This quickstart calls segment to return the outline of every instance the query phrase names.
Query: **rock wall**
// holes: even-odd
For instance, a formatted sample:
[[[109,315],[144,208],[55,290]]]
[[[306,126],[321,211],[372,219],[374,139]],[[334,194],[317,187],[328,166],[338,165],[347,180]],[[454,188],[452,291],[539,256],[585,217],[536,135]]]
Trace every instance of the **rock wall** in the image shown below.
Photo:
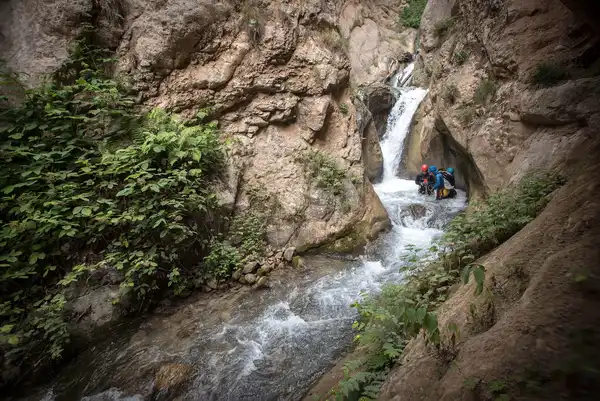
[[[583,16],[574,14],[559,1],[430,0],[423,16],[418,81],[431,89],[415,122],[407,155],[407,167],[414,172],[422,161],[454,165],[475,198],[521,177],[533,168],[558,168],[568,179],[567,185],[556,191],[544,212],[513,237],[477,262],[486,266],[486,289],[482,296],[474,296],[474,285],[458,286],[454,294],[437,312],[444,346],[436,351],[420,337],[410,343],[382,389],[379,400],[393,400],[591,400],[597,398],[600,366],[597,343],[600,339],[598,237],[600,210],[597,200],[598,184],[589,178],[599,169],[600,76],[599,38]],[[577,10],[592,5],[587,2],[564,1]],[[456,344],[452,345],[450,324],[455,325]]]
[[[592,118],[598,107],[591,104],[592,94],[598,90],[597,64],[600,42],[591,27],[573,14],[559,1],[516,1],[430,0],[423,15],[419,57],[415,81],[429,87],[430,91],[419,112],[407,151],[406,165],[413,174],[423,161],[458,167],[459,180],[476,196],[496,189],[526,173],[529,169],[565,165],[567,150],[587,140]],[[565,76],[545,87],[534,78],[544,66],[551,66]],[[471,160],[466,160],[462,155],[471,155]]]
[[[68,57],[68,44],[79,34],[82,21],[96,25],[95,40],[115,51],[118,58],[116,73],[130,84],[140,104],[146,107],[165,107],[190,118],[201,110],[209,110],[209,116],[218,120],[225,138],[231,139],[229,184],[219,192],[224,202],[239,212],[251,207],[248,192],[258,188],[277,205],[269,223],[269,242],[274,247],[293,246],[300,250],[322,245],[352,232],[357,244],[367,241],[389,225],[388,215],[372,190],[369,179],[377,180],[377,141],[369,130],[359,131],[350,87],[364,86],[385,80],[400,66],[399,58],[413,48],[414,30],[401,30],[395,22],[403,1],[394,0],[365,4],[355,1],[327,0],[304,0],[300,2],[282,0],[214,1],[180,0],[79,0],[75,2],[31,0],[15,1],[1,2],[0,32],[2,36],[0,55],[10,70],[20,73],[26,84],[36,85]],[[334,197],[308,177],[298,159],[306,150],[315,150],[328,156],[346,173],[343,194]]]

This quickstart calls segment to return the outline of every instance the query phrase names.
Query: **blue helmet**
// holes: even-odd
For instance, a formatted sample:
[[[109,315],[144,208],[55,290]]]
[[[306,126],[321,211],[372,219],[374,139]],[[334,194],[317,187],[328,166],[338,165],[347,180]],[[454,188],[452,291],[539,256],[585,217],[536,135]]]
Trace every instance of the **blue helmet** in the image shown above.
[[[452,176],[454,173],[454,169],[451,167],[447,169],[447,172],[451,174]]]
[[[433,165],[429,167],[429,172],[433,173],[437,173],[437,167],[434,165]]]

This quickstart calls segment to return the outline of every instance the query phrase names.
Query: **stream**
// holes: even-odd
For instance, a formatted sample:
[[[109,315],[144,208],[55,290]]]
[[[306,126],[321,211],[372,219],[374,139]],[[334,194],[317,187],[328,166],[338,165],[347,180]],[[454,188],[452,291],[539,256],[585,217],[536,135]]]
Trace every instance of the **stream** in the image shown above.
[[[334,260],[323,257],[306,258],[307,272],[285,272],[287,276],[278,280],[275,276],[273,289],[266,291],[252,291],[247,288],[236,290],[209,301],[200,301],[186,307],[172,315],[153,317],[120,338],[108,340],[83,353],[65,368],[54,382],[27,400],[136,401],[147,400],[153,386],[152,370],[164,363],[184,364],[192,367],[191,378],[176,400],[229,401],[296,401],[302,399],[312,384],[332,367],[349,349],[353,335],[351,325],[357,314],[350,305],[363,293],[376,294],[385,283],[397,282],[402,279],[399,269],[402,255],[410,243],[425,248],[441,233],[445,224],[466,205],[466,194],[460,190],[457,198],[436,202],[434,197],[419,195],[414,180],[397,177],[403,146],[414,113],[428,91],[409,86],[412,64],[397,77],[398,100],[390,113],[387,130],[381,142],[384,164],[383,181],[374,186],[392,221],[392,230],[381,235],[366,254],[354,260]]]

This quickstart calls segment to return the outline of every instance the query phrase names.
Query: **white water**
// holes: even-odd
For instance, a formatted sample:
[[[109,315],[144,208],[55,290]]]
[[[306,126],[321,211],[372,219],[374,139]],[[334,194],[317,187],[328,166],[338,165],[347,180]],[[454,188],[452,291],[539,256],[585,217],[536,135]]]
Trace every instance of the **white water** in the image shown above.
[[[456,199],[436,202],[434,198],[419,195],[414,181],[398,178],[396,172],[400,163],[404,142],[414,113],[427,92],[421,88],[400,87],[400,97],[390,114],[387,130],[381,142],[384,164],[383,181],[374,187],[392,221],[392,229],[381,237],[371,253],[354,262],[348,262],[347,268],[320,278],[294,284],[267,292],[261,298],[246,301],[224,326],[197,329],[193,346],[180,350],[179,354],[167,353],[162,343],[154,343],[141,358],[138,350],[128,349],[118,351],[120,365],[107,370],[128,372],[142,364],[139,359],[170,362],[174,359],[194,366],[197,373],[181,400],[233,401],[254,400],[274,401],[285,400],[293,401],[301,399],[312,383],[330,368],[332,363],[344,353],[352,337],[351,324],[357,313],[349,306],[360,297],[361,292],[377,293],[386,282],[397,282],[402,279],[399,269],[402,255],[410,243],[424,248],[442,232],[443,225],[464,206],[466,197],[462,191]],[[105,383],[114,383],[115,378],[95,377],[94,371],[83,393],[95,395],[79,399],[83,401],[118,400],[137,400],[135,394],[126,394],[115,388],[110,388]],[[398,77],[398,82],[410,82],[412,64]],[[424,215],[415,217],[408,210],[416,205],[425,209]]]

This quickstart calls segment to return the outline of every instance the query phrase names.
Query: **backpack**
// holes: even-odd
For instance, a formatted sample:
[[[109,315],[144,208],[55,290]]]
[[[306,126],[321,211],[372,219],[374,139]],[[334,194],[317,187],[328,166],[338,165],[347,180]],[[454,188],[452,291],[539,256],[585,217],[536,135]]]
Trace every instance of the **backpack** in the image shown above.
[[[444,170],[440,171],[439,171],[444,179],[444,188],[449,189],[454,189],[454,185],[452,184],[454,181],[454,180],[451,174]]]

